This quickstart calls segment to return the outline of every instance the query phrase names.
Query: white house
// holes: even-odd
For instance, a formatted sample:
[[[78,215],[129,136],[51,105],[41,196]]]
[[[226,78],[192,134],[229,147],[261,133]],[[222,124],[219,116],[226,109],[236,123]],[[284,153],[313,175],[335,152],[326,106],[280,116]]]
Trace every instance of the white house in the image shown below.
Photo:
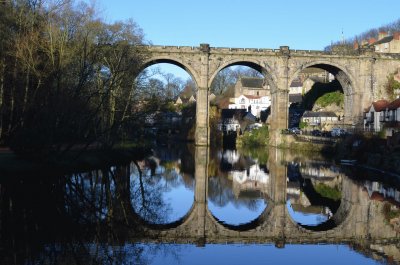
[[[385,111],[385,122],[396,122],[396,123],[400,122],[400,98],[397,98],[397,99],[393,101],[389,104],[388,105]]]
[[[236,197],[239,197],[239,193],[246,191],[248,195],[250,192],[254,192],[259,196],[257,191],[259,191],[267,196],[270,189],[269,173],[263,169],[256,163],[245,170],[239,171],[231,171],[230,175],[233,181],[233,190]]]
[[[338,121],[338,116],[333,112],[327,112],[329,111],[321,112],[305,111],[302,117],[302,121],[305,122],[310,125],[315,126],[322,126],[326,124],[331,123],[330,124],[339,122]]]
[[[376,110],[378,107],[375,101],[372,105],[368,111],[365,115],[364,119],[366,124],[370,126],[372,125],[371,116],[372,118],[372,111],[375,110],[373,122],[373,128],[377,131],[385,130],[385,136],[393,136],[394,132],[400,131],[400,98],[399,98],[391,102],[383,102],[379,107],[380,111],[378,115]],[[371,127],[366,127],[369,128]]]
[[[370,107],[369,107],[365,110],[364,125],[364,129],[366,130],[379,131],[382,129],[383,122],[385,122],[385,111],[390,103],[386,100],[379,100],[374,102],[373,102]]]
[[[238,96],[240,97],[232,98],[230,99],[231,103],[228,107],[230,109],[244,109],[248,110],[250,109],[252,114],[257,117],[259,117],[261,111],[265,110],[271,106],[271,98],[268,96],[264,96],[242,95]]]

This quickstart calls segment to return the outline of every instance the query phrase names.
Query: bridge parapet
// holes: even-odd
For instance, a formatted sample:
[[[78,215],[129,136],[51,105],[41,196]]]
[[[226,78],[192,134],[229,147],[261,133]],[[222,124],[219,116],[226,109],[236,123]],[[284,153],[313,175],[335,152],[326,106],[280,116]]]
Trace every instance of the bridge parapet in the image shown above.
[[[175,46],[157,45],[142,45],[138,47],[142,47],[150,50],[155,52],[158,51],[180,52],[184,52],[186,51],[191,52],[195,51],[196,52],[200,52],[200,47],[188,46]]]

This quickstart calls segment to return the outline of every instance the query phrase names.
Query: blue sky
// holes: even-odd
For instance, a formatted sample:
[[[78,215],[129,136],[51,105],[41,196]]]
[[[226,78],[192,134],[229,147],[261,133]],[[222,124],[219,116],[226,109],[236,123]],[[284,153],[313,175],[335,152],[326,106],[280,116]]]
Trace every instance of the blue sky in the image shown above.
[[[355,0],[320,1],[314,0],[273,1],[265,0],[205,0],[201,1],[167,0],[98,0],[98,6],[108,22],[131,18],[138,23],[143,30],[147,40],[156,45],[197,46],[201,43],[207,43],[215,47],[278,48],[282,45],[288,45],[292,49],[303,49],[320,50],[334,41],[341,40],[342,30],[346,39],[372,28],[377,27],[397,20],[400,16],[400,0],[373,0],[369,1]]]
[[[97,0],[97,6],[101,11],[101,16],[106,18],[107,22],[132,19],[144,30],[145,39],[155,45],[198,46],[202,43],[207,43],[214,47],[259,48],[278,48],[287,44],[291,49],[322,50],[332,42],[342,40],[342,30],[345,38],[352,37],[372,28],[388,24],[400,18],[400,0],[339,0],[333,1],[301,0],[205,0],[199,1],[175,0]],[[186,72],[174,66],[161,65],[161,69],[174,74],[184,79],[189,77]]]

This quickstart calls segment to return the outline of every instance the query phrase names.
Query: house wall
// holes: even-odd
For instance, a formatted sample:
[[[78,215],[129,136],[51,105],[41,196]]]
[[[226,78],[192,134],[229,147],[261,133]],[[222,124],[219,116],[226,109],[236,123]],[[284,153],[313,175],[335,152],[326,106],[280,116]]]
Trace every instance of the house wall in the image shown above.
[[[234,104],[229,104],[228,108],[231,109],[244,109],[248,110],[248,109],[251,105],[251,112],[254,116],[259,117],[261,111],[267,109],[271,104],[271,100],[269,97],[265,96],[260,98],[254,99],[250,99],[242,95],[238,97],[233,99]]]
[[[373,127],[375,131],[380,131],[381,129],[381,122],[380,120],[381,112],[375,112],[374,110],[374,127]]]
[[[269,85],[267,85],[261,88],[250,87],[246,87],[242,86],[241,80],[239,79],[235,85],[235,91],[234,95],[235,97],[239,97],[241,95],[247,95],[264,97],[265,96],[270,96],[270,89]]]

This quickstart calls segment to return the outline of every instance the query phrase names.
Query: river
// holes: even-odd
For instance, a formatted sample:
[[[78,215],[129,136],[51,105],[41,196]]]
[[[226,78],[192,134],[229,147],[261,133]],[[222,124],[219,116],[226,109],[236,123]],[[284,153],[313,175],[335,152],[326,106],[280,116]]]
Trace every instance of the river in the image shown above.
[[[153,154],[140,161],[101,167],[87,171],[53,175],[46,172],[29,176],[9,176],[0,178],[0,264],[400,264],[400,190],[399,180],[374,172],[370,172],[351,166],[339,166],[329,159],[316,154],[309,155],[269,148],[247,150],[211,149],[204,147],[166,145],[153,149]]]

